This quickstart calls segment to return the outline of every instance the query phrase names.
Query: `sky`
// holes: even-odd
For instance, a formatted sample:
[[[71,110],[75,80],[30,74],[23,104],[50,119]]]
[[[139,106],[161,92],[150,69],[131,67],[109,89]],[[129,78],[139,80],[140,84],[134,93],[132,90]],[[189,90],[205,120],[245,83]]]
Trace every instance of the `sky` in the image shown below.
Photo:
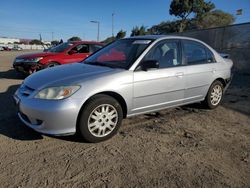
[[[97,24],[89,22],[92,21],[100,21],[100,41],[112,35],[112,13],[114,13],[114,31],[115,35],[121,29],[127,31],[127,36],[129,36],[132,28],[137,25],[139,26],[143,25],[147,27],[160,23],[161,21],[176,20],[174,16],[169,15],[169,7],[172,0],[83,0],[29,0],[2,0],[0,3],[0,36],[30,39],[39,39],[39,34],[41,34],[43,40],[66,40],[73,36],[78,36],[84,40],[97,40]],[[210,0],[215,4],[216,8],[232,14],[236,16],[236,23],[250,22],[250,0]],[[235,14],[237,9],[243,9],[243,15],[237,16]]]

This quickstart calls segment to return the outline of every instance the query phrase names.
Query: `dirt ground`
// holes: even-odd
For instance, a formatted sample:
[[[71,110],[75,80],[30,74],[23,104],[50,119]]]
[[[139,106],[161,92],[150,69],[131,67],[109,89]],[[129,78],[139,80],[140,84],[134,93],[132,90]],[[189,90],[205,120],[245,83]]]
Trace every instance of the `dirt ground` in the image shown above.
[[[24,79],[11,68],[14,57],[20,52],[0,52],[0,183],[0,187],[133,187],[250,187],[250,74],[235,74],[232,84],[226,94],[222,105],[214,110],[206,110],[197,105],[191,105],[162,111],[158,113],[143,115],[125,120],[118,134],[108,141],[96,144],[84,143],[73,136],[65,137],[50,137],[39,134],[28,128],[18,120],[12,99],[12,95]]]

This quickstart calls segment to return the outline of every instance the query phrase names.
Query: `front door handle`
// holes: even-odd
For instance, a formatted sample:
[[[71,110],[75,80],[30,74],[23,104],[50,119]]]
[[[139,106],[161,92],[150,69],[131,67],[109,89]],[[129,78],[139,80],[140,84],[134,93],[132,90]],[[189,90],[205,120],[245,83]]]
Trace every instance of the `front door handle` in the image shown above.
[[[177,77],[183,77],[184,73],[183,72],[179,72],[174,75]]]

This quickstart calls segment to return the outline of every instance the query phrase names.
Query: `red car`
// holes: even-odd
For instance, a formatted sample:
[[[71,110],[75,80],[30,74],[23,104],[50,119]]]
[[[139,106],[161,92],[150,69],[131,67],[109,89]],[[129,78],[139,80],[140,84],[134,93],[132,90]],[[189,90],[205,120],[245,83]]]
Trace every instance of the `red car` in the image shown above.
[[[73,63],[82,61],[91,54],[104,46],[104,44],[98,42],[86,41],[79,41],[77,42],[67,42],[51,48],[48,51],[39,53],[27,54],[17,56],[13,64],[13,67],[19,72],[21,72],[27,74],[31,74],[37,71],[42,69],[59,65]]]

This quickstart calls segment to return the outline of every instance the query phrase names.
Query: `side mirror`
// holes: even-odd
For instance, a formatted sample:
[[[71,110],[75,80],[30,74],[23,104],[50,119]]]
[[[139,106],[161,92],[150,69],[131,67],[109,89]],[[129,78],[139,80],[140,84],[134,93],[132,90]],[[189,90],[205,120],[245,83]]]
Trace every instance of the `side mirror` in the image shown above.
[[[159,68],[159,62],[156,60],[148,60],[141,62],[141,66],[140,64],[141,70],[146,71],[149,69],[155,69]]]
[[[78,52],[75,50],[71,50],[67,53],[70,55],[76,54]]]

